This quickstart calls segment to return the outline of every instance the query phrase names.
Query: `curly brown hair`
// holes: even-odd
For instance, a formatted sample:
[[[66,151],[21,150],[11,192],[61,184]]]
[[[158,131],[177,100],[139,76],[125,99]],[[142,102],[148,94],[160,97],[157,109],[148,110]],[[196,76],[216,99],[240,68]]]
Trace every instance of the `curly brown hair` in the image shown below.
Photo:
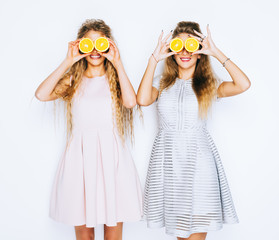
[[[131,138],[132,142],[134,137],[133,126],[133,109],[126,108],[121,102],[121,92],[118,74],[115,68],[111,62],[106,59],[104,62],[106,74],[108,78],[112,101],[113,114],[112,118],[115,118],[118,131],[123,143],[125,140],[125,138],[128,134]],[[67,112],[67,143],[71,135],[73,126],[72,125],[72,99],[74,95],[81,83],[83,74],[87,68],[87,61],[84,57],[77,62],[71,66],[67,72],[63,75],[57,84],[54,90],[57,95],[63,100],[66,106]],[[108,38],[114,40],[111,31],[110,27],[102,20],[98,19],[87,19],[81,26],[78,31],[77,38],[78,39],[82,38],[85,34],[91,30],[99,32],[106,36]]]
[[[192,86],[197,98],[199,105],[199,116],[202,118],[206,118],[208,114],[208,111],[212,105],[212,103],[216,96],[217,87],[220,81],[214,73],[211,65],[209,56],[201,54],[201,58],[197,60],[195,71],[193,77]],[[179,75],[178,65],[175,60],[173,55],[166,59],[163,72],[161,82],[160,80],[159,96],[163,90],[168,88],[174,84],[176,79]],[[194,35],[198,37],[193,30],[193,29],[201,33],[200,27],[198,23],[190,21],[182,21],[177,24],[172,34],[172,38],[174,38],[181,33],[188,33]]]

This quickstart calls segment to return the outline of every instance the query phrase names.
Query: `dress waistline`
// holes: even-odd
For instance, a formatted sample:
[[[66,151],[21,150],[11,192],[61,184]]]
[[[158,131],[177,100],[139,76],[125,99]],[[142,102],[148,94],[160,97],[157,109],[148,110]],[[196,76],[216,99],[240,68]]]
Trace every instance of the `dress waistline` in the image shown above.
[[[191,126],[187,126],[182,128],[183,129],[173,128],[164,126],[159,127],[159,131],[175,132],[184,132],[191,131],[202,130],[206,130],[207,128],[207,126],[205,125],[195,125]]]

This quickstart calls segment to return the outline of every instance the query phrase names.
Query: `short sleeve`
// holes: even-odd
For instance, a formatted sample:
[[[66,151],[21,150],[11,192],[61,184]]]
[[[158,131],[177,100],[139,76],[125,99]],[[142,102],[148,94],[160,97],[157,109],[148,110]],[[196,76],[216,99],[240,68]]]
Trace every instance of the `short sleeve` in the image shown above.
[[[216,92],[216,101],[218,102],[223,98],[219,98],[217,95],[217,91],[219,87],[224,81],[223,79],[219,79],[219,81],[217,85]]]
[[[160,82],[160,81],[162,77],[162,75],[158,75],[154,77],[153,80],[152,86],[159,90]]]

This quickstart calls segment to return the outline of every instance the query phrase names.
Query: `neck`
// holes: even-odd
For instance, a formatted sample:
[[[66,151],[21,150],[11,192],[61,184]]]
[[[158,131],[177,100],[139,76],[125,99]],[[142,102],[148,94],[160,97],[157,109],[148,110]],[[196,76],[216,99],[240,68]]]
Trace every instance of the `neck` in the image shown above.
[[[179,74],[178,73],[178,78],[187,80],[193,77],[195,69],[195,66],[193,66],[190,68],[184,69],[186,68],[180,68],[182,67],[178,66],[178,70]]]
[[[106,73],[104,64],[98,65],[99,66],[94,66],[90,64],[88,64],[87,68],[84,73],[85,76],[90,78],[99,76],[103,76]]]

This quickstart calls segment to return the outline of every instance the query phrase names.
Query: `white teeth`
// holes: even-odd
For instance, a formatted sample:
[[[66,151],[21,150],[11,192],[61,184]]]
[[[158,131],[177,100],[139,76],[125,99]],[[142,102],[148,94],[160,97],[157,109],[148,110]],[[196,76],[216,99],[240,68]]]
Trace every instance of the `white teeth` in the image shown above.
[[[100,58],[101,56],[100,55],[94,56],[95,55],[90,55],[91,58]]]

